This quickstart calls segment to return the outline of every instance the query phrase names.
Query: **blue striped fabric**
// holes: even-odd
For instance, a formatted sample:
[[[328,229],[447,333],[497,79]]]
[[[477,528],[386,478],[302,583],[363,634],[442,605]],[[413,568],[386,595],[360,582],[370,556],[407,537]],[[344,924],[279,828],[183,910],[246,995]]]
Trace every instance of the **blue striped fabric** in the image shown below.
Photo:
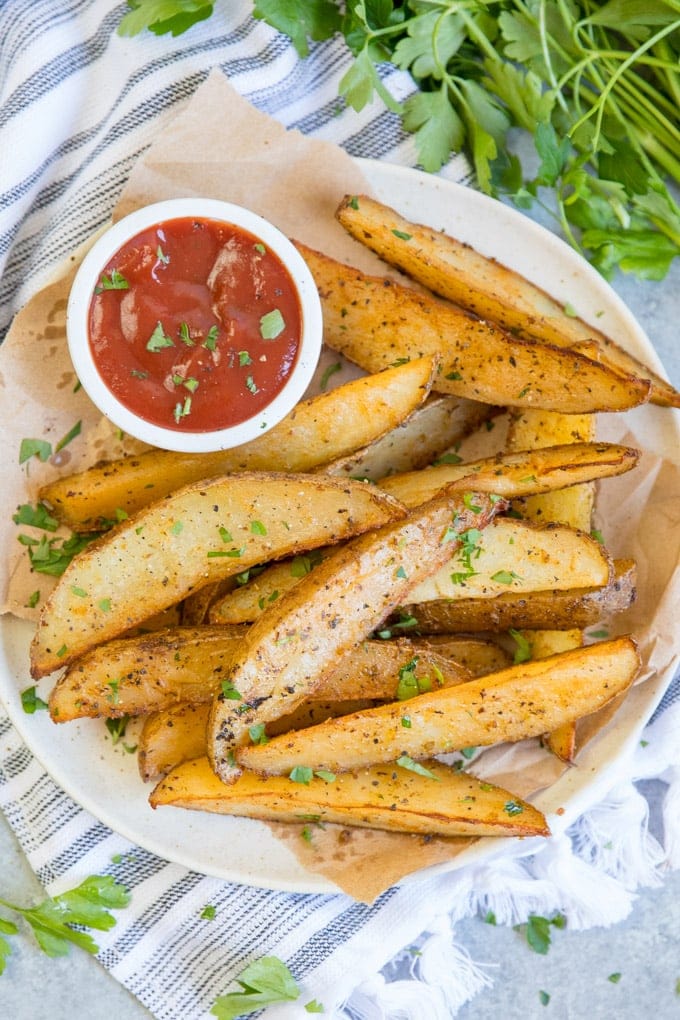
[[[333,42],[318,45],[313,59],[301,61],[288,41],[251,16],[251,0],[218,3],[214,16],[177,39],[150,35],[124,40],[115,31],[127,5],[104,0],[13,0],[0,4],[0,332],[3,337],[15,313],[71,253],[107,220],[134,164],[155,133],[176,116],[213,68],[221,68],[238,92],[289,127],[340,144],[352,155],[415,165],[412,141],[403,134],[397,118],[378,104],[358,114],[339,104],[336,85],[351,60],[343,45]],[[60,890],[91,873],[112,872],[133,891],[132,904],[112,931],[99,936],[101,962],[161,1020],[192,1020],[203,1017],[247,959],[275,953],[287,961],[303,984],[303,1002],[330,992],[337,998],[376,972],[423,931],[433,910],[444,912],[456,902],[456,883],[426,882],[390,890],[370,907],[340,895],[306,895],[266,891],[197,875],[128,843],[75,805],[24,747],[6,717],[0,714],[0,804],[40,880],[50,890]],[[385,72],[390,89],[401,98],[413,87],[405,74]],[[444,172],[465,179],[466,164],[458,159]],[[217,909],[214,922],[199,919],[206,903]],[[274,1012],[277,1017],[302,1015],[298,1013]]]

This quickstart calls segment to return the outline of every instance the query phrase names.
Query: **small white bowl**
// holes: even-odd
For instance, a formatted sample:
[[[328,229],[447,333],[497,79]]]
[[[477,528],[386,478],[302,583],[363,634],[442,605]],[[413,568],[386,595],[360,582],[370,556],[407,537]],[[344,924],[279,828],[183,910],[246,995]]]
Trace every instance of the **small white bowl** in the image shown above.
[[[199,198],[182,198],[159,202],[136,210],[107,229],[96,241],[83,259],[72,284],[67,309],[66,323],[69,352],[80,383],[97,408],[121,430],[155,447],[181,452],[199,453],[231,448],[247,442],[262,434],[286,416],[304,395],[316,369],[322,347],[322,316],[319,295],[311,273],[298,251],[285,235],[269,221],[242,207],[218,200]],[[295,364],[282,388],[265,407],[241,422],[211,431],[196,431],[167,428],[146,420],[131,410],[113,394],[96,366],[89,338],[89,309],[97,286],[108,263],[124,245],[142,231],[159,223],[191,217],[201,220],[219,221],[243,229],[277,256],[289,273],[297,290],[302,322]]]

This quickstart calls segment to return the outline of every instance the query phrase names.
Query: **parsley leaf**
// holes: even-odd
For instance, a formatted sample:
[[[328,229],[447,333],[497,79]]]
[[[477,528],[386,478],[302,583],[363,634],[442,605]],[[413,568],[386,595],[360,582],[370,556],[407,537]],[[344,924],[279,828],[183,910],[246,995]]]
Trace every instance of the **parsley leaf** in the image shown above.
[[[233,991],[217,998],[210,1012],[220,1020],[235,1020],[235,1018],[255,1012],[264,1007],[279,1002],[294,1001],[298,999],[300,991],[295,980],[286,965],[277,957],[267,956],[254,961],[245,968],[235,980],[241,987],[241,991]]]
[[[66,956],[69,952],[70,945],[74,944],[93,954],[98,952],[98,946],[89,933],[79,929],[90,928],[102,931],[108,930],[117,923],[110,910],[124,908],[129,903],[130,895],[127,889],[118,883],[110,876],[95,875],[88,878],[77,887],[53,898],[47,898],[33,908],[22,907],[0,898],[0,905],[20,915],[30,926],[41,949],[50,957]],[[0,918],[0,934],[8,935],[18,934],[19,930],[15,923]],[[0,938],[0,974],[4,968],[4,961],[9,952],[9,945],[5,939]]]

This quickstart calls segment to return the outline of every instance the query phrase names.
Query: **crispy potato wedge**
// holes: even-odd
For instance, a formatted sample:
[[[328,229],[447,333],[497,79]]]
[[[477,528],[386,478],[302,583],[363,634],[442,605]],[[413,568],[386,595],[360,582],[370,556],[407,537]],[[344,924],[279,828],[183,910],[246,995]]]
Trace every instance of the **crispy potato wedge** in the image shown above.
[[[157,711],[178,703],[209,701],[217,689],[238,644],[243,638],[246,629],[234,627],[181,626],[152,633],[114,639],[97,646],[79,658],[57,679],[49,698],[49,713],[55,722],[66,722],[76,718],[133,716]]]
[[[208,584],[193,592],[182,601],[180,608],[180,621],[183,626],[199,626],[207,623],[211,606],[218,600],[238,585],[236,576]]]
[[[513,507],[527,519],[539,522],[559,521],[589,533],[592,527],[592,517],[595,500],[594,482],[583,480],[573,487],[514,501]],[[574,427],[572,417],[553,413],[545,415],[532,409],[522,409],[510,422],[506,439],[508,450],[519,450],[526,444],[539,451]],[[564,631],[526,631],[534,657],[541,657],[583,645],[583,632],[577,629],[571,628]],[[559,758],[568,763],[573,762],[576,752],[576,721],[571,721],[545,736],[544,743]],[[596,432],[595,415],[583,415],[577,425],[578,431],[594,440]]]
[[[476,319],[441,300],[412,290],[384,277],[369,276],[298,243],[298,249],[309,266],[322,298],[325,343],[371,373],[394,363],[396,358],[414,358],[426,354],[440,358],[443,366],[433,385],[434,390],[497,405],[542,407],[569,413],[624,410],[647,401],[651,383],[612,369],[579,353],[542,342],[517,339],[496,326]]]
[[[210,711],[210,702],[188,703],[184,702],[145,717],[143,726],[137,743],[138,765],[141,777],[145,781],[156,779],[184,761],[205,756],[207,752],[207,727]],[[331,718],[372,707],[379,702],[366,698],[356,698],[351,700],[337,701],[326,701],[316,700],[302,703],[291,714],[272,721],[265,728],[264,734],[267,739],[279,734],[317,724]]]
[[[250,623],[254,621],[284,594],[332,554],[333,546],[300,554],[292,559],[287,559],[273,564],[252,578],[247,583],[226,593],[214,601],[208,610],[208,620],[212,624]]]
[[[97,644],[116,636],[158,611],[181,600],[197,588],[269,560],[338,541],[404,516],[404,506],[373,485],[330,477],[276,473],[245,473],[194,483],[150,506],[91,544],[72,561],[45,603],[31,647],[31,674],[37,678],[71,662]]]
[[[488,638],[484,639],[468,636],[450,635],[431,635],[411,639],[411,645],[417,655],[421,649],[428,649],[438,653],[469,671],[475,678],[503,669],[512,663],[512,656],[502,645]]]
[[[174,627],[153,633],[115,639],[101,644],[78,659],[58,677],[50,695],[49,710],[55,723],[84,717],[120,717],[152,713],[180,703],[208,703],[218,693],[232,658],[247,628],[205,625],[196,627]],[[418,674],[418,689],[425,689],[428,677],[431,685],[449,685],[467,680],[473,675],[468,669],[429,645],[416,650],[407,639],[392,641],[365,641],[347,650],[335,663],[316,691],[316,699],[338,702],[352,699],[391,700],[397,697],[401,673],[417,659],[410,672]]]
[[[564,630],[551,630],[529,631],[524,632],[524,636],[530,645],[532,658],[537,659],[542,658],[575,648],[581,647],[584,643],[584,635],[581,629],[566,629]],[[567,764],[573,764],[576,754],[576,721],[571,721],[544,735],[543,742],[555,755]]]
[[[412,589],[409,600],[413,605],[442,599],[475,598],[493,598],[505,592],[534,592],[572,587],[593,587],[606,585],[610,579],[612,568],[611,560],[602,544],[583,532],[561,525],[538,526],[526,521],[509,518],[498,518],[475,540],[473,553],[460,552]]]
[[[485,320],[489,320],[519,335],[566,347],[594,345],[603,361],[620,370],[652,381],[651,401],[659,404],[680,407],[680,394],[671,385],[597,329],[566,311],[563,305],[515,271],[480,253],[470,246],[431,228],[411,222],[370,196],[345,196],[336,213],[338,220],[353,237],[378,254],[386,263],[399,269],[434,293],[451,301]]]
[[[410,591],[410,599],[414,604],[442,599],[491,598],[506,592],[533,592],[557,588],[603,586],[610,579],[611,563],[604,547],[586,534],[562,525],[537,526],[525,521],[498,517],[491,527],[485,529],[476,542],[470,563],[461,561],[458,553]],[[296,586],[304,575],[333,553],[328,548],[318,556],[310,555],[275,564],[244,585],[226,594],[211,607],[209,618],[212,624],[239,624],[253,622],[270,608],[272,604]]]
[[[391,431],[361,450],[321,466],[315,470],[322,473],[368,479],[374,481],[397,472],[416,470],[427,465],[497,413],[490,405],[444,394],[432,394],[422,406],[416,409],[410,417]]]
[[[548,824],[540,811],[508,792],[437,762],[427,763],[433,778],[416,774],[394,766],[372,768],[339,776],[332,783],[316,777],[307,785],[277,777],[264,778],[244,773],[234,785],[224,785],[213,772],[206,758],[186,762],[162,780],[150,795],[151,807],[170,806],[277,821],[298,823],[311,815],[322,822],[439,836],[549,835]]]
[[[613,614],[629,609],[636,597],[636,572],[634,560],[614,560],[612,577],[606,585],[596,588],[569,589],[517,594],[505,593],[490,599],[474,599],[440,600],[404,607],[404,612],[413,620],[415,628],[424,634],[478,633],[486,631],[499,633],[506,632],[510,629],[558,629],[590,626]]]
[[[553,448],[553,444],[571,441],[569,437],[578,436],[580,441],[589,445],[595,441],[596,421],[595,415],[565,415],[531,409],[523,409],[512,415],[507,436],[507,447],[510,452],[531,450],[539,453]],[[595,498],[595,487],[588,480],[584,472],[584,477],[579,480],[579,484],[552,492],[536,493],[516,493],[512,507],[525,518],[543,523],[562,523],[590,532]]]
[[[435,358],[425,357],[350,382],[301,403],[283,421],[255,440],[233,449],[209,454],[183,454],[153,449],[137,456],[101,463],[77,474],[59,478],[40,489],[40,498],[60,521],[75,531],[98,530],[103,522],[117,521],[121,510],[129,515],[189,483],[233,472],[256,471],[306,472],[360,449],[402,423],[428,396],[437,364]]]
[[[478,491],[489,491],[512,499],[556,491],[562,492],[570,487],[599,478],[615,476],[633,470],[639,459],[639,450],[618,444],[586,442],[523,450],[513,447],[511,451],[470,463],[441,464],[422,470],[403,473],[380,479],[378,485],[409,506],[414,506],[433,496],[439,487],[457,482],[462,486],[473,487]],[[574,527],[582,526],[571,521],[564,521]]]
[[[376,700],[393,700],[399,697],[400,686],[405,687],[409,695],[414,692],[441,686],[451,686],[472,679],[471,671],[439,650],[424,644],[415,646],[407,639],[391,640],[368,640],[348,649],[322,678],[314,693],[314,698],[336,701],[361,698]]]
[[[208,734],[208,752],[212,765],[223,780],[232,781],[239,773],[233,759],[234,750],[248,739],[249,728],[290,712],[295,705],[311,696],[323,676],[333,668],[338,655],[360,642],[405,600],[411,588],[448,558],[463,532],[474,526],[481,530],[504,505],[482,495],[469,499],[444,494],[412,511],[404,521],[387,525],[344,545],[280,598],[253,624],[232,664],[227,678],[243,700],[220,694],[214,703]]]
[[[261,745],[242,746],[236,751],[241,767],[262,774],[286,775],[299,764],[336,773],[396,760],[405,755],[413,759],[422,759],[468,747],[477,747],[535,737],[595,711],[629,688],[639,670],[640,658],[634,639],[623,637],[525,663],[454,687],[415,696],[408,701],[386,705],[325,722],[296,733],[287,733]],[[410,725],[402,725],[406,715]]]
[[[211,703],[203,702],[183,702],[146,716],[137,743],[137,757],[139,772],[143,781],[155,780],[164,775],[183,762],[206,756],[206,729]]]

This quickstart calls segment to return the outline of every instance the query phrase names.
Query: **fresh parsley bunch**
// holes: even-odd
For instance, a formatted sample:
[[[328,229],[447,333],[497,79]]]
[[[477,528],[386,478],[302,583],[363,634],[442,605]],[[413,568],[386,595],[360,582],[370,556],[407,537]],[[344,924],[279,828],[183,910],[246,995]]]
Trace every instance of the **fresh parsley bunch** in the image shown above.
[[[662,279],[680,250],[680,209],[672,193],[680,178],[680,0],[581,0],[254,0],[253,14],[290,37],[301,57],[308,55],[310,43],[341,35],[355,58],[339,85],[340,95],[357,111],[377,94],[415,136],[421,167],[435,173],[453,152],[465,151],[471,160],[480,190],[497,197],[510,197],[520,208],[541,202],[557,220],[566,239],[608,277],[617,267],[645,278]],[[127,0],[131,9],[120,25],[120,33],[132,35],[144,30],[176,35],[213,14],[213,4],[200,0]],[[379,73],[385,63],[410,73],[417,88],[402,105],[390,94]],[[532,135],[539,167],[529,175],[512,147],[513,128]]]

